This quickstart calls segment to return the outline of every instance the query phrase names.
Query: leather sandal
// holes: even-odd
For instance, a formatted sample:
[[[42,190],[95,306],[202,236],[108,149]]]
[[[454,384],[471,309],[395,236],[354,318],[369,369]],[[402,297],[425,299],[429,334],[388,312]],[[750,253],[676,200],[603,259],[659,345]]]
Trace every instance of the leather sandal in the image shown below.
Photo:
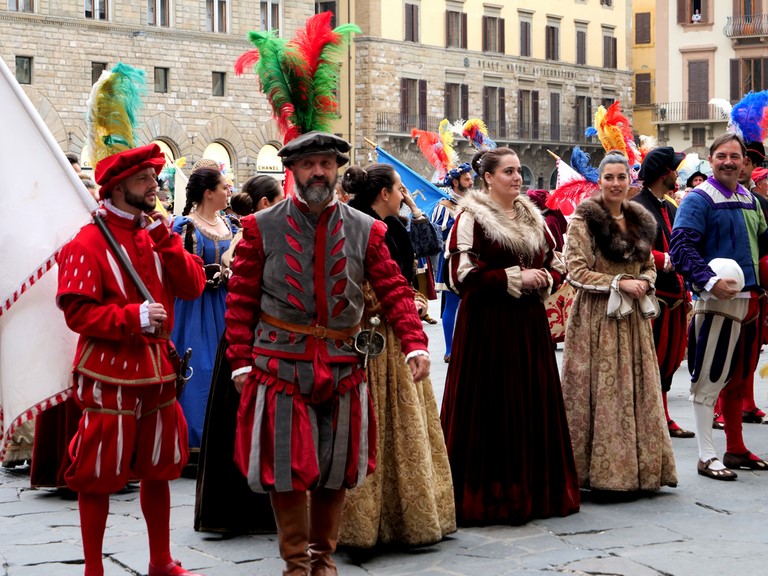
[[[728,481],[737,479],[738,475],[727,468],[720,470],[714,470],[709,468],[710,464],[719,459],[715,458],[711,458],[705,462],[698,459],[697,466],[698,474],[712,479]]]
[[[768,462],[753,455],[751,452],[748,451],[743,454],[738,454],[726,452],[723,459],[723,463],[726,467],[736,469],[761,470],[768,470]]]
[[[754,410],[742,412],[742,423],[749,423],[760,424],[763,422],[763,418],[760,414],[761,411],[756,408]]]
[[[672,420],[667,421],[670,437],[675,438],[691,438],[695,437],[695,433],[693,431],[685,430],[678,425]]]

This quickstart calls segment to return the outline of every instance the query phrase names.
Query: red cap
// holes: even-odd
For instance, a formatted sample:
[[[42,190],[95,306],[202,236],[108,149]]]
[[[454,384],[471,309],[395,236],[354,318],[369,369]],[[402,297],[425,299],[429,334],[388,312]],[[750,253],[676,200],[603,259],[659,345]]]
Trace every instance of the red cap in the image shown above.
[[[763,179],[765,179],[768,175],[768,169],[760,167],[753,169],[752,176],[752,180],[756,183]]]
[[[166,162],[165,156],[156,142],[147,145],[124,151],[110,156],[102,160],[96,165],[95,174],[96,183],[100,185],[99,194],[103,200],[107,192],[111,191],[120,181],[150,167],[154,169],[156,174],[160,173]]]

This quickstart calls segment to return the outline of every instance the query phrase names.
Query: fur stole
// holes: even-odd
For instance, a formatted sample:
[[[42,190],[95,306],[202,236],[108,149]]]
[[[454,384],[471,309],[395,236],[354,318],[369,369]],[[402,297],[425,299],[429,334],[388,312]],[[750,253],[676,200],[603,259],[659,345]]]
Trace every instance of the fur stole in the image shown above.
[[[657,223],[651,213],[645,208],[636,202],[625,201],[622,205],[627,230],[622,231],[618,223],[612,216],[600,198],[585,200],[578,205],[574,217],[585,221],[594,239],[596,245],[605,258],[613,262],[644,262],[649,257],[657,232]]]
[[[546,252],[549,247],[545,237],[545,222],[543,216],[531,201],[521,193],[514,201],[515,214],[513,218],[507,217],[504,210],[489,197],[487,193],[470,189],[459,201],[459,206],[462,212],[468,213],[482,228],[487,237],[511,252],[532,257],[541,252]]]

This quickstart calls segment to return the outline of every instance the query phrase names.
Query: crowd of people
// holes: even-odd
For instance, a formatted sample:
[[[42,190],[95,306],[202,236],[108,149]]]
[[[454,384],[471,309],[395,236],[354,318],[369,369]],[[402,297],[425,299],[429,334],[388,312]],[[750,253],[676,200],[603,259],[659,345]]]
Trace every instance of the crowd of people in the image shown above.
[[[630,198],[634,172],[625,154],[609,151],[599,165],[598,192],[578,205],[569,221],[546,205],[547,191],[524,192],[521,161],[511,147],[483,150],[445,175],[446,197],[428,215],[419,208],[396,170],[387,163],[348,167],[350,144],[332,133],[310,132],[291,140],[278,152],[296,187],[289,198],[272,176],[253,176],[235,196],[218,165],[196,166],[189,176],[183,215],[173,218],[158,210],[158,175],[166,159],[155,144],[111,155],[96,166],[94,187],[109,230],[124,253],[118,255],[94,225],[85,226],[60,252],[58,303],[71,329],[80,335],[73,371],[73,398],[38,419],[32,464],[32,485],[67,488],[79,499],[86,576],[103,576],[102,551],[110,494],[137,480],[149,538],[149,575],[195,576],[170,555],[170,481],[184,474],[197,478],[195,529],[233,534],[276,532],[286,575],[336,575],[333,555],[338,544],[364,548],[391,543],[413,546],[436,543],[462,526],[519,525],[534,519],[578,513],[583,495],[638,495],[678,485],[672,438],[697,438],[699,475],[716,480],[735,480],[739,469],[764,470],[768,463],[745,446],[741,424],[763,419],[754,399],[753,380],[768,315],[763,289],[768,283],[764,148],[729,132],[715,139],[710,150],[711,175],[692,173],[683,199],[675,194],[682,154],[663,146],[647,152],[637,174],[639,191]],[[429,299],[441,293],[447,375],[441,407],[429,379],[430,357],[424,329]],[[666,396],[687,352],[695,431],[683,430],[669,414]],[[560,370],[545,301],[566,283],[575,292],[565,331]],[[444,251],[426,266],[418,261],[411,238],[412,226],[430,220],[442,236]],[[711,437],[721,415],[728,448],[720,462]],[[426,295],[417,277],[426,270],[435,289]]]

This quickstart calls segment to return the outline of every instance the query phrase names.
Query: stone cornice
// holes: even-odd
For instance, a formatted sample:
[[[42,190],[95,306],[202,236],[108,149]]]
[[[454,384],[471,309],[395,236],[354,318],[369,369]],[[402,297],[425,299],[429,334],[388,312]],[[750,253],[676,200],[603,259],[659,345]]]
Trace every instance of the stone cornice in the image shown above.
[[[199,32],[180,29],[150,26],[133,26],[106,21],[53,17],[34,14],[20,14],[9,12],[0,12],[0,22],[11,22],[38,27],[47,26],[62,28],[78,29],[92,33],[97,32],[102,32],[110,34],[117,34],[124,33],[127,37],[136,34],[140,37],[155,37],[161,39],[188,40],[202,42],[208,44],[217,43],[230,45],[234,47],[249,49],[252,45],[243,37],[239,37],[232,34],[226,34],[207,32]]]
[[[425,51],[433,51],[468,60],[464,67],[468,71],[473,70],[488,71],[492,70],[501,71],[511,67],[516,72],[525,76],[537,75],[555,78],[567,78],[569,72],[577,77],[595,73],[611,75],[618,74],[632,76],[632,70],[612,69],[607,69],[600,66],[583,65],[565,62],[555,62],[527,57],[520,57],[506,54],[486,53],[481,51],[448,49],[435,45],[407,43],[408,50],[419,48]],[[368,44],[376,46],[383,44],[400,47],[405,44],[401,41],[362,35],[355,37],[354,41],[357,45]],[[493,62],[495,66],[483,67],[473,66],[477,61]],[[449,66],[442,59],[434,61],[443,63],[442,65]]]

